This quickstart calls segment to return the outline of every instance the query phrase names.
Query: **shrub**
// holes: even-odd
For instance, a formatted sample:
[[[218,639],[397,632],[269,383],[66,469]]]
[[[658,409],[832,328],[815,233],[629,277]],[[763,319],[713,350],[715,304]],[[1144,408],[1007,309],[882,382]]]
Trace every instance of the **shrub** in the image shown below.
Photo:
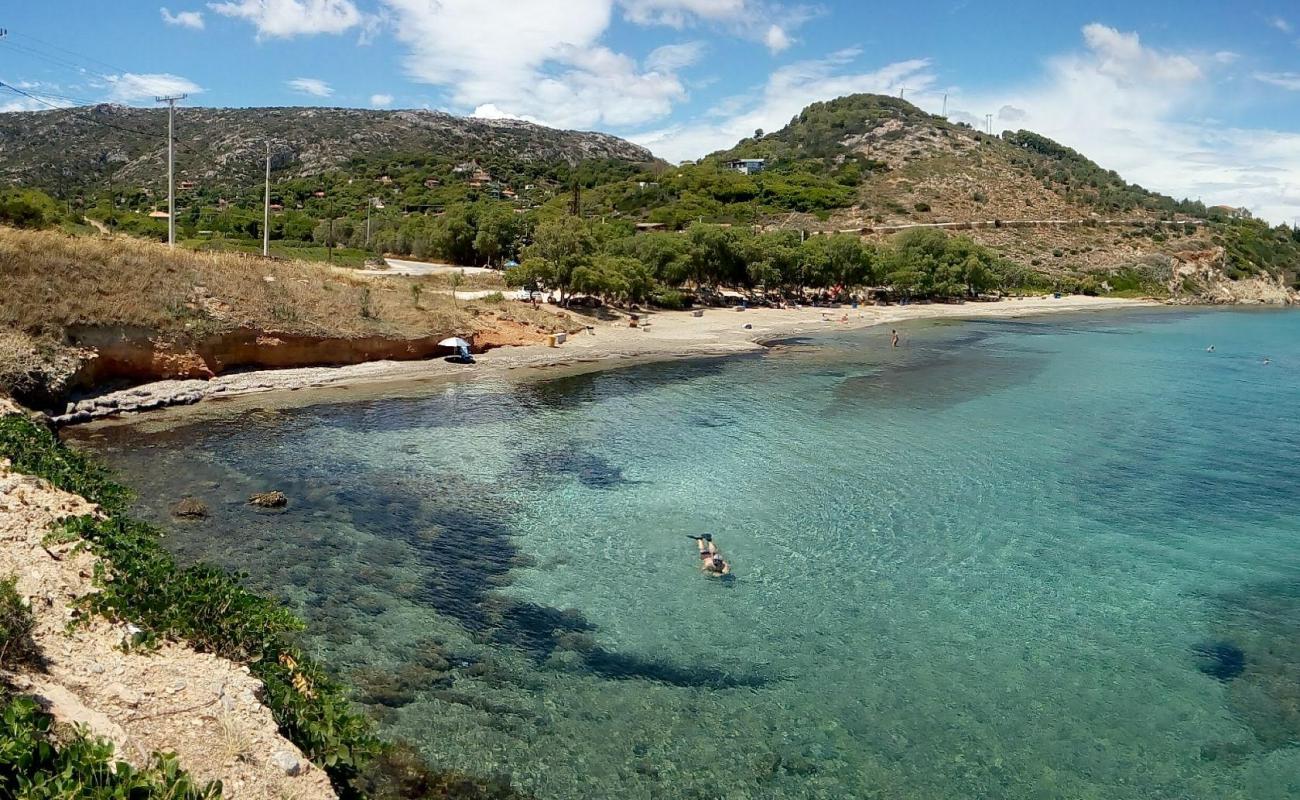
[[[654,294],[651,299],[652,304],[658,307],[670,310],[682,310],[688,307],[689,303],[687,297],[681,292],[676,290],[668,289]]]
[[[919,201],[914,204],[915,211],[920,212],[928,212],[932,209],[929,203],[924,201]]]
[[[987,202],[988,198],[986,194],[983,191],[977,190],[972,193],[972,199],[977,203],[983,203]]]
[[[112,743],[80,735],[55,737],[53,719],[39,710],[31,698],[7,696],[0,690],[0,797],[30,800],[66,800],[70,798],[89,800],[132,800],[148,798],[168,798],[172,800],[215,800],[221,796],[222,787],[219,781],[200,787],[181,769],[173,755],[155,755],[148,767],[139,770],[114,758]]]
[[[0,669],[11,669],[19,665],[30,665],[39,662],[39,651],[33,640],[34,619],[30,610],[16,590],[16,577],[0,580]]]
[[[497,291],[489,294],[483,297],[481,301],[488,303],[501,303],[505,301],[505,298],[502,292]]]

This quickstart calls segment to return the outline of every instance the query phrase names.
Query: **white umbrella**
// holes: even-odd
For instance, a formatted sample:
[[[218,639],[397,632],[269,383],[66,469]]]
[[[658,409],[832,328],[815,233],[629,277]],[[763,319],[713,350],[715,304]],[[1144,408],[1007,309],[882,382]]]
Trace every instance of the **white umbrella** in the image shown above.
[[[438,344],[438,346],[456,348],[468,348],[471,346],[469,342],[461,338],[455,337],[442,340]]]

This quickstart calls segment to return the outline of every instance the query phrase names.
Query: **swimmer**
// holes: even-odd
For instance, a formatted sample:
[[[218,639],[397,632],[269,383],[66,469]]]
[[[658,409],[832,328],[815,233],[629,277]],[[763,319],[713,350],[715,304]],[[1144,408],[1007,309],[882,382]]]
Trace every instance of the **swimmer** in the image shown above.
[[[722,558],[716,545],[712,540],[712,534],[705,534],[700,536],[689,536],[696,541],[701,562],[701,569],[706,575],[726,576],[730,574],[730,564]]]
[[[1206,348],[1206,352],[1213,352],[1216,350],[1215,349],[1214,345],[1211,345]]]
[[[897,348],[899,345],[900,338],[896,330],[891,330],[891,337],[892,347]]]

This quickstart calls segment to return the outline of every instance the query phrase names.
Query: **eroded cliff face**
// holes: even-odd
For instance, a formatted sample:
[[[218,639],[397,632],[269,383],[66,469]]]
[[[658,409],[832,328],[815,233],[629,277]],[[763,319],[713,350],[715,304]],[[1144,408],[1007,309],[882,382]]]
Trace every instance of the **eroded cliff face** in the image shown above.
[[[84,327],[68,331],[74,345],[86,353],[80,367],[69,383],[69,390],[85,390],[113,383],[134,383],[172,379],[205,379],[239,368],[278,368],[344,365],[380,360],[410,360],[450,354],[453,349],[437,346],[443,335],[406,339],[375,337],[344,338],[290,334],[243,329],[215,335],[193,343],[168,342],[145,331],[118,327],[92,328]]]
[[[1215,246],[1205,250],[1180,253],[1174,266],[1169,286],[1173,302],[1191,305],[1197,304],[1288,305],[1300,303],[1300,293],[1277,276],[1261,275],[1234,280],[1224,271],[1224,250]]]
[[[13,390],[16,398],[30,406],[60,414],[72,399],[108,390],[122,389],[159,381],[180,380],[207,380],[233,371],[345,366],[380,361],[408,361],[438,358],[453,354],[453,349],[437,344],[451,334],[444,332],[416,337],[372,335],[347,337],[297,334],[244,327],[178,340],[146,327],[119,325],[73,325],[65,329],[65,341],[59,349],[57,365],[34,359],[40,368]],[[477,329],[462,334],[476,354],[499,347],[544,344],[549,328],[509,318],[480,316]],[[561,318],[561,327],[579,330],[572,321]]]

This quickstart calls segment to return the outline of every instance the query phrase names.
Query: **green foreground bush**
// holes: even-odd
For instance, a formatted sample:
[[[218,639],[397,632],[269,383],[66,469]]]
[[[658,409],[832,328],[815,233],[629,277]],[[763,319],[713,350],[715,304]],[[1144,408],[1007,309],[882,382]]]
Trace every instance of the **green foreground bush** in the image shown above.
[[[16,589],[16,577],[12,577],[0,580],[0,669],[10,670],[18,666],[35,664],[39,662],[39,653],[32,639],[34,620],[29,607],[23,603]]]
[[[41,712],[30,698],[10,696],[0,689],[0,798],[22,798],[28,800],[173,800],[214,800],[221,797],[222,787],[219,782],[198,786],[180,767],[173,755],[156,755],[146,768],[138,770],[114,758],[112,743],[79,735],[59,734],[50,716]]]
[[[101,507],[103,518],[79,517],[62,522],[58,535],[80,537],[100,559],[94,579],[102,591],[87,598],[87,609],[115,620],[129,620],[145,629],[137,645],[146,646],[163,639],[183,640],[199,650],[246,663],[266,687],[266,701],[284,735],[327,772],[341,796],[350,798],[391,796],[377,788],[393,786],[396,779],[383,774],[399,763],[409,782],[403,782],[408,797],[519,798],[511,789],[434,771],[412,757],[409,750],[381,743],[370,720],[352,708],[345,687],[301,651],[292,638],[304,623],[274,600],[245,590],[231,574],[204,564],[182,567],[160,543],[161,530],[126,515],[132,494],[93,460],[62,445],[51,431],[18,414],[0,417],[0,457],[9,457],[15,470],[45,478],[56,487],[82,496]]]

